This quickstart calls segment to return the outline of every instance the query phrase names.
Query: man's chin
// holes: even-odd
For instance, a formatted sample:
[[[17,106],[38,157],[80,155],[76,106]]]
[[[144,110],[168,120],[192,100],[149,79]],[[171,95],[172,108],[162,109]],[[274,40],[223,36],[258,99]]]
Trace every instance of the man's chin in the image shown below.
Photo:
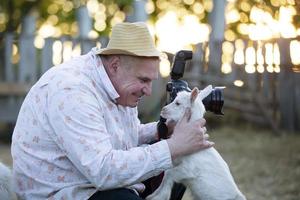
[[[137,107],[142,98],[140,97],[137,98],[136,95],[135,97],[130,99],[129,101],[129,99],[122,104],[121,103],[119,104],[127,107],[131,107],[132,108]]]
[[[131,105],[127,107],[133,108],[137,107],[137,105]]]
[[[133,103],[129,103],[128,106],[129,107],[133,108],[138,106],[139,102],[140,101],[137,101]]]

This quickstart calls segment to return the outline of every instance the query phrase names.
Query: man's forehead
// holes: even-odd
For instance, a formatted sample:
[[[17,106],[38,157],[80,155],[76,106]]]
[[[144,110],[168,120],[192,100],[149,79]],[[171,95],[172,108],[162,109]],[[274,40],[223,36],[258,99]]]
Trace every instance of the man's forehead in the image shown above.
[[[144,76],[142,75],[140,75],[137,77],[145,81],[150,81],[158,79],[158,76],[156,75],[150,76],[149,74]]]
[[[135,69],[136,74],[141,78],[148,79],[152,79],[150,80],[156,79],[158,78],[159,68],[159,62],[154,62],[150,63],[140,63],[140,65],[136,66]]]
[[[137,77],[144,80],[145,81],[150,81],[158,79],[158,72],[149,73],[141,72],[142,73],[137,73]]]

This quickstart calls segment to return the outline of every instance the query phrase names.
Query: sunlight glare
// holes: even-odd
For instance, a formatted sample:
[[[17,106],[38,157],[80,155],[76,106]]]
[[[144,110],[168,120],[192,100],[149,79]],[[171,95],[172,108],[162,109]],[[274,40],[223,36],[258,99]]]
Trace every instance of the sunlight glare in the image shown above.
[[[230,63],[223,63],[221,67],[221,69],[222,73],[227,74],[228,74],[232,72],[232,68]]]
[[[12,47],[12,55],[14,56],[18,54],[18,48],[16,44],[13,44]]]
[[[297,36],[297,32],[295,27],[292,23],[293,19],[293,17],[296,13],[296,12],[295,8],[291,6],[286,6],[288,7],[281,6],[279,10],[279,20],[280,32],[283,38],[293,38]]]
[[[262,73],[264,72],[264,68],[263,63],[264,65],[264,59],[262,51],[262,49],[263,48],[259,47],[256,52],[257,65],[258,63],[256,70],[257,68],[257,72]]]
[[[201,14],[205,12],[203,11],[205,11],[203,6],[200,2],[196,2],[193,6],[193,10],[195,14]]]
[[[226,20],[226,22],[227,24],[234,23],[240,20],[240,15],[238,10],[237,9],[233,9],[229,11],[228,11],[225,16]]]
[[[62,42],[58,40],[54,42],[52,48],[53,55],[52,60],[54,65],[58,65],[59,64],[62,62]]]
[[[299,55],[300,49],[300,42],[296,40],[292,40],[290,44],[290,52],[291,60],[294,65],[300,65],[300,53]]]
[[[227,41],[224,41],[222,45],[222,62],[221,71],[226,74],[228,74],[232,72],[232,68],[231,64],[233,59],[234,47],[232,43]]]
[[[266,68],[269,73],[273,73],[274,71],[273,65],[271,64],[272,65],[267,65],[267,68]]]
[[[64,62],[68,60],[72,57],[72,45],[73,45],[71,41],[66,41],[64,42],[63,43],[63,60]]]
[[[193,15],[186,15],[188,16],[184,16],[183,23],[183,25],[179,28],[182,29],[182,30],[186,40],[185,43],[188,44],[196,44],[201,42],[208,41],[209,37],[210,30],[208,26],[205,24],[200,24],[198,21],[197,16]]]
[[[250,46],[248,47],[247,47],[246,51],[245,55],[246,53],[246,62],[245,71],[248,73],[254,73],[256,70],[254,65],[255,63],[256,58],[255,57],[255,51],[254,47]]]
[[[54,26],[49,24],[43,24],[39,30],[38,29],[38,34],[44,38],[46,38],[54,35],[56,30]]]
[[[243,40],[239,39],[235,41],[235,50],[236,48],[234,55],[234,61],[237,65],[241,65],[244,64],[244,50],[245,46]]]
[[[259,64],[258,64],[256,69],[258,73],[263,73],[265,70],[263,65]]]
[[[95,39],[98,38],[99,35],[98,32],[97,32],[93,30],[92,30],[88,33],[88,37],[91,39]]]
[[[273,35],[271,29],[267,26],[261,23],[257,23],[257,24],[254,25],[254,24],[249,25],[249,36],[251,40],[266,40],[271,39]]]
[[[72,57],[79,56],[80,56],[81,52],[81,48],[80,44],[79,44],[75,45],[75,46],[72,51]]]
[[[164,78],[169,76],[171,70],[171,66],[169,60],[168,61],[167,56],[163,57],[165,56],[161,56],[161,59],[159,69],[161,76]]]
[[[99,8],[99,4],[97,0],[88,0],[86,4],[88,10],[91,15],[93,15],[97,12]]]
[[[241,80],[235,80],[234,83],[234,85],[238,87],[242,87],[244,84],[245,83]]]
[[[154,12],[155,10],[155,6],[153,2],[154,1],[147,1],[145,6],[145,10],[147,14],[150,14]]]
[[[37,35],[34,40],[34,46],[39,49],[42,49],[44,47],[45,41],[43,37],[39,35]]]
[[[273,69],[275,73],[280,73],[280,66],[279,65],[275,65]]]
[[[226,31],[225,29],[224,38],[229,41],[233,41],[236,40],[236,36],[235,32],[231,31],[233,30],[227,29]]]
[[[157,44],[158,49],[162,51],[168,52],[173,54],[182,49],[186,48],[190,49],[190,44],[196,44],[201,42],[208,41],[210,31],[210,27],[206,24],[202,24],[198,22],[198,18],[194,15],[188,15],[184,16],[181,23],[178,18],[179,18],[178,14],[173,11],[168,11],[166,14],[159,18],[154,26],[154,30],[156,34],[158,39]]]
[[[238,24],[237,28],[238,32],[244,35],[248,35],[249,31],[249,25],[245,23],[241,23],[239,24]]]

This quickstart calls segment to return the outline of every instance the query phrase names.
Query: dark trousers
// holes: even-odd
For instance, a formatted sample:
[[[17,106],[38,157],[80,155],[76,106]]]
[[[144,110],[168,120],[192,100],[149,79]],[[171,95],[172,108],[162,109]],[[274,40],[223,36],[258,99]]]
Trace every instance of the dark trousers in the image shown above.
[[[116,189],[104,191],[99,191],[97,192],[88,199],[90,200],[143,200],[142,198],[138,196],[135,192],[129,189],[123,188],[119,188],[121,189]]]
[[[162,173],[157,176],[155,176],[143,182],[144,183],[146,187],[145,191],[141,194],[140,193],[140,197],[133,191],[129,189],[123,188],[115,189],[104,191],[99,191],[89,198],[89,200],[142,200],[155,191],[159,186],[163,178],[163,173]]]

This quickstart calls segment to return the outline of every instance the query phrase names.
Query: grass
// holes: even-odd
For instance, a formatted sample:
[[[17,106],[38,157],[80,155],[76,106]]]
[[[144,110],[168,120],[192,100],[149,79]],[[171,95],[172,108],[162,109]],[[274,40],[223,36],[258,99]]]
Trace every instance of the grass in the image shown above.
[[[235,179],[240,189],[246,196],[248,200],[300,200],[300,134],[284,134],[280,137],[272,135],[271,131],[255,129],[243,126],[236,128],[223,126],[222,128],[209,128],[210,139],[216,143],[215,148],[217,149],[228,164]],[[7,164],[11,164],[10,152],[9,145],[0,144],[0,160]],[[191,198],[188,194],[184,196],[184,200],[190,200]]]
[[[300,134],[285,134],[280,137],[272,135],[270,131],[247,128],[240,128],[236,129],[227,127],[211,131],[211,140],[216,143],[215,147],[221,154],[228,164],[235,179],[239,187],[249,200],[300,200]]]

